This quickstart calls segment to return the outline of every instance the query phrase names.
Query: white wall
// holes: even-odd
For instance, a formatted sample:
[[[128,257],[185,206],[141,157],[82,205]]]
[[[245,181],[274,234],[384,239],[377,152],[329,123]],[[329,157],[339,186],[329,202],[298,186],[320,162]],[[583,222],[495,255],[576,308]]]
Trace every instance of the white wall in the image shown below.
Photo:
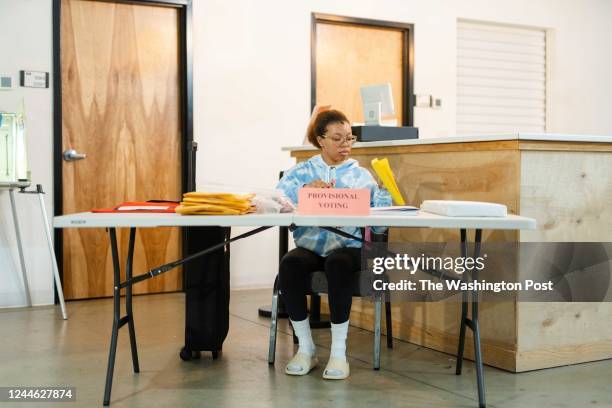
[[[52,154],[53,142],[52,123],[52,88],[46,89],[21,88],[18,84],[20,70],[25,69],[51,72],[52,64],[52,40],[51,1],[43,0],[0,0],[0,34],[3,49],[0,58],[0,73],[7,73],[13,76],[13,91],[0,91],[0,111],[21,112],[22,100],[25,104],[27,128],[29,163],[34,184],[42,184],[46,193],[45,198],[48,215],[52,215],[53,202]],[[18,213],[33,304],[53,304],[53,284],[51,264],[46,242],[38,199],[36,195],[14,194]],[[25,305],[26,301],[21,274],[8,192],[0,189],[0,307]]]
[[[366,18],[415,23],[415,58],[414,93],[432,94],[443,99],[443,109],[437,110],[415,108],[415,123],[422,137],[451,136],[455,132],[456,58],[456,21],[461,18],[550,28],[548,87],[549,91],[548,132],[564,133],[612,134],[612,80],[608,77],[612,69],[612,56],[608,48],[612,37],[612,2],[604,0],[573,1],[569,0],[462,1],[448,0],[428,1],[406,0],[354,1],[331,0],[305,1],[199,1],[194,1],[195,104],[195,136],[199,144],[198,186],[213,181],[262,187],[274,185],[279,170],[290,167],[294,162],[280,147],[301,144],[309,113],[310,93],[310,12],[319,12]],[[277,269],[276,232],[270,232],[264,237],[242,242],[232,254],[234,285],[269,286]]]
[[[224,182],[236,185],[267,187],[275,184],[279,170],[290,167],[294,161],[279,147],[301,143],[309,114],[310,96],[310,15],[312,11],[359,17],[415,23],[415,93],[432,94],[443,99],[444,107],[439,110],[415,109],[415,124],[424,138],[453,135],[455,127],[455,94],[456,20],[462,18],[550,28],[548,88],[549,92],[548,132],[564,133],[612,134],[611,98],[612,90],[612,57],[608,50],[612,37],[612,2],[605,0],[462,0],[419,1],[415,0],[295,0],[291,1],[271,0],[194,0],[194,116],[195,138],[199,143],[197,183],[201,186],[208,182]],[[0,72],[16,73],[23,68],[51,71],[51,0],[0,0],[0,37],[10,39],[2,44],[10,50],[0,60]],[[29,121],[31,166],[35,182],[40,182],[51,192],[52,147],[51,90],[29,90],[18,88],[10,92],[0,93],[0,109],[13,110],[18,108],[21,97],[25,97]],[[270,231],[233,245],[232,278],[235,287],[270,286],[277,268],[277,231]],[[36,304],[52,302],[51,274],[38,224],[38,210],[30,198],[18,197],[24,215],[22,226],[28,252],[35,255],[28,258]],[[18,305],[23,303],[7,196],[2,192],[0,202],[0,306]]]

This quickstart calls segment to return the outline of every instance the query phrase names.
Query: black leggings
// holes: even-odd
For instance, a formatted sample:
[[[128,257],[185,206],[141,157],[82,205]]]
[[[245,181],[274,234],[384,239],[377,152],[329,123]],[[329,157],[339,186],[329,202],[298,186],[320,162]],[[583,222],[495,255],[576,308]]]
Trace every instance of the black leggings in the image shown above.
[[[328,283],[328,296],[331,322],[335,324],[346,322],[349,317],[351,307],[355,272],[361,269],[361,248],[340,248],[335,250],[326,257],[322,257],[309,250],[298,247],[288,252],[281,260],[279,270],[279,286],[286,309],[290,318],[295,321],[301,321],[307,318],[307,307],[306,294],[310,286],[311,273],[317,271],[325,271]]]

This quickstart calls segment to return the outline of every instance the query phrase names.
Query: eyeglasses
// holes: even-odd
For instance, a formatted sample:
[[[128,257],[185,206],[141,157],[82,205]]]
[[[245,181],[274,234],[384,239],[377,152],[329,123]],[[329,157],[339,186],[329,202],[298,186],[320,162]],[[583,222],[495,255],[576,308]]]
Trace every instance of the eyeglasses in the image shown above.
[[[356,137],[352,135],[350,136],[345,137],[339,138],[341,137],[336,137],[320,136],[320,137],[329,139],[337,146],[339,146],[346,142],[350,145],[351,145],[356,141]]]

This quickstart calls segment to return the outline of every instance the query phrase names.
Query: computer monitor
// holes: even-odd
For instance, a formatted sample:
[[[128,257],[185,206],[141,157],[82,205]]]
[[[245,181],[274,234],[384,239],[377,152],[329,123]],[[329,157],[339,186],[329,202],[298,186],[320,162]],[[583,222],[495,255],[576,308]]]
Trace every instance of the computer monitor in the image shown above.
[[[365,125],[381,125],[381,115],[395,115],[391,84],[386,82],[385,84],[365,85],[360,87],[360,91],[362,100]]]

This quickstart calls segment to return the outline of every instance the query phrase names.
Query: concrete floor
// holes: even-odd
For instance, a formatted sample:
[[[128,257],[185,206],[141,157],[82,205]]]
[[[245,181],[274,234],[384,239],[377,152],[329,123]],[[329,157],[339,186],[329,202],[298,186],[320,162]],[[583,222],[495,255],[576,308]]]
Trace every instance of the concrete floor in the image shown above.
[[[177,356],[183,342],[184,296],[178,293],[135,297],[134,305],[141,374],[132,374],[127,328],[121,329],[111,403],[112,407],[288,407],[296,405],[303,407],[476,407],[477,401],[474,365],[466,360],[462,377],[454,375],[455,359],[451,356],[397,340],[392,351],[383,347],[381,371],[376,372],[371,369],[372,332],[350,327],[348,350],[351,366],[351,377],[345,381],[333,382],[321,380],[322,366],[303,378],[284,375],[284,366],[293,354],[292,338],[285,319],[280,322],[276,366],[270,367],[267,363],[269,320],[257,317],[257,307],[270,302],[270,290],[233,291],[231,303],[231,327],[221,358],[213,361],[207,352],[200,361],[183,362]],[[111,299],[69,302],[69,321],[61,320],[58,308],[50,307],[0,311],[0,386],[23,386],[61,385],[77,387],[77,401],[63,406],[101,407],[112,317]],[[520,374],[513,374],[486,367],[485,380],[489,407],[612,407],[612,360],[603,361]],[[319,357],[324,365],[329,355],[330,330],[314,330]],[[43,403],[17,403],[16,407],[43,407]],[[9,407],[9,403],[0,403],[0,407]]]

